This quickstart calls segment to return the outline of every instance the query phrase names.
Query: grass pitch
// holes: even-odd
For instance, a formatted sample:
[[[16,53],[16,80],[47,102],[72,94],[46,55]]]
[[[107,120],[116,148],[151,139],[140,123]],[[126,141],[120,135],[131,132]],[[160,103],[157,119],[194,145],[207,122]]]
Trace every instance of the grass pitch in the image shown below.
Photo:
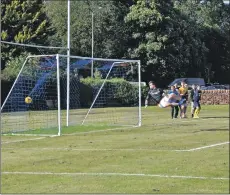
[[[203,106],[200,115],[201,119],[170,119],[170,109],[161,109],[157,107],[149,107],[143,110],[143,125],[139,128],[124,128],[112,130],[95,126],[88,126],[76,132],[76,127],[72,127],[65,129],[65,135],[58,137],[43,137],[9,136],[2,136],[1,173],[1,193],[20,193],[24,194],[43,193],[61,194],[70,193],[143,193],[147,194],[154,193],[158,194],[175,193],[229,193],[229,106]]]
[[[137,126],[139,121],[138,107],[107,107],[103,108],[95,108],[91,109],[90,114],[86,116],[88,109],[81,108],[77,109],[71,109],[69,113],[69,126],[78,126],[74,128],[66,128],[66,110],[61,110],[61,115],[60,119],[61,123],[61,133],[65,134],[82,131],[86,131],[95,130],[99,128],[102,129],[114,128],[114,126]],[[58,135],[58,110],[42,110],[40,111],[12,112],[8,112],[2,113],[1,118],[1,133],[5,135],[15,134],[20,135],[20,134],[41,135]],[[81,125],[84,123],[84,126]]]

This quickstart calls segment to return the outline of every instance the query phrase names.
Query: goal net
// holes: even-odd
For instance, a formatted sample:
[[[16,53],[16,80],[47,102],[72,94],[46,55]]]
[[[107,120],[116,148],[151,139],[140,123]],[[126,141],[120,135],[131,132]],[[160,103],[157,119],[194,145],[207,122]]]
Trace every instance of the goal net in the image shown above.
[[[125,60],[88,58],[76,56],[69,56],[69,69],[67,65],[67,56],[63,55],[41,55],[39,56],[29,56],[24,63],[6,99],[1,108],[2,114],[1,128],[3,134],[7,134],[12,133],[16,134],[61,135],[61,133],[72,133],[82,131],[82,126],[90,126],[93,128],[104,126],[110,128],[124,126],[140,126],[141,122],[141,118],[140,107],[141,103],[140,76],[140,63],[136,60]],[[62,128],[67,126],[75,126],[70,128]]]

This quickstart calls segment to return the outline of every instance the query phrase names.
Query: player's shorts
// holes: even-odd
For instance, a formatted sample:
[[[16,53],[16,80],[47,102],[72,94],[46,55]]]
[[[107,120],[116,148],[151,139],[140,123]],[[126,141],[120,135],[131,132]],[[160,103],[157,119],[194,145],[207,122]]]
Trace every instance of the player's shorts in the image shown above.
[[[187,100],[183,98],[179,101],[179,106],[185,106],[186,108],[187,104]]]
[[[200,102],[198,101],[194,101],[193,106],[193,108],[197,108],[200,107]]]
[[[165,96],[166,97],[162,98],[158,105],[160,108],[164,108],[168,105],[169,101],[169,98]]]
[[[194,106],[194,102],[192,100],[191,102],[191,108],[195,107]]]

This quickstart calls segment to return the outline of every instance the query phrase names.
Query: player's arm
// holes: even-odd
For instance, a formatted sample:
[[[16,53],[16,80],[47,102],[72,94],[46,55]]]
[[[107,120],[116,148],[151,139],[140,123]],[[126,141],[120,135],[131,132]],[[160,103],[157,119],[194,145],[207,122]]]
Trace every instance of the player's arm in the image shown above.
[[[195,90],[191,89],[190,94],[189,96],[191,101],[193,101],[194,91]]]
[[[162,89],[158,89],[160,90],[161,97],[163,97],[168,93],[164,93],[166,92]]]
[[[188,99],[188,95],[189,97],[188,91],[188,89],[184,95],[184,97],[187,101]]]
[[[145,100],[145,109],[148,105],[149,98],[150,96],[150,94],[149,91]]]
[[[200,100],[201,100],[202,92],[201,90],[198,91],[199,99]]]

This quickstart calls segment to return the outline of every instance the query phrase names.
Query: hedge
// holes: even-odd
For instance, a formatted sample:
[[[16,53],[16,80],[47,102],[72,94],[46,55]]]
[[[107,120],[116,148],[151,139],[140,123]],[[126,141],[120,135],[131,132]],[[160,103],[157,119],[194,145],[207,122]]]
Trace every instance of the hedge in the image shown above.
[[[132,84],[127,81],[123,79],[114,78],[106,81],[99,96],[100,100],[104,102],[102,103],[105,105],[112,101],[115,105],[114,99],[115,101],[123,106],[136,105],[138,105],[139,101],[139,98],[138,85]],[[92,99],[94,99],[104,80],[103,79],[95,78],[91,78],[87,77],[89,78],[81,79],[81,83],[86,86],[91,88],[92,92],[93,90],[93,95]],[[147,94],[148,88],[144,87],[142,87],[142,95],[144,98]]]

